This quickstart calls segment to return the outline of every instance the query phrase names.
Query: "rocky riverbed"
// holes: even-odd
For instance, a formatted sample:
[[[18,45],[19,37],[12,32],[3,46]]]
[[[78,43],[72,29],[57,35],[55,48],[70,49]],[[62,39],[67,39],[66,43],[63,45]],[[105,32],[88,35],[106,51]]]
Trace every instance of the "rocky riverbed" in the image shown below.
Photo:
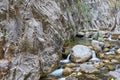
[[[57,68],[53,70],[54,71],[50,73],[46,76],[41,79],[42,80],[120,80],[120,34],[118,33],[111,32],[111,35],[110,32],[100,31],[90,31],[88,32],[80,32],[75,38],[65,42],[63,49],[63,53],[59,53],[61,54],[61,60],[57,63],[59,64]]]

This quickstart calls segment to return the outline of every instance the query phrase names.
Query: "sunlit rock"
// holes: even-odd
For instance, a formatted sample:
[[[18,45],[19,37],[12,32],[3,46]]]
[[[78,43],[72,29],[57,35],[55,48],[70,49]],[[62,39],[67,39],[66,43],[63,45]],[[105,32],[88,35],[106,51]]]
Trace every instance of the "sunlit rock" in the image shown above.
[[[76,62],[83,62],[87,60],[91,57],[92,54],[90,49],[86,46],[82,45],[75,45],[72,49],[73,52],[71,56],[71,61]]]
[[[80,65],[80,69],[81,68],[80,70],[83,72],[88,73],[99,73],[99,70],[96,68],[90,63],[84,63]]]

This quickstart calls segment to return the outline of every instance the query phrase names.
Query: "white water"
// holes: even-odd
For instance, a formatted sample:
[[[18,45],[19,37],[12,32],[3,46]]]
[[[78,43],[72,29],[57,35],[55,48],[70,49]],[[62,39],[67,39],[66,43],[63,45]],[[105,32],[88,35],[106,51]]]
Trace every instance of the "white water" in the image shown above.
[[[67,56],[67,60],[69,60],[71,55],[71,53]]]
[[[63,64],[71,62],[70,61],[71,52],[67,57],[66,59],[62,60],[60,60],[60,63],[64,63]]]
[[[108,39],[109,40],[111,41],[112,40],[112,36],[111,33]]]
[[[91,57],[90,61],[96,61],[94,62],[98,61],[99,63],[100,59],[98,58],[97,57],[95,51],[92,51],[92,59]]]
[[[96,58],[96,54],[95,51],[92,51],[92,58]]]
[[[62,76],[63,68],[59,68],[61,69],[57,69],[48,75],[49,76],[57,77],[61,77]]]

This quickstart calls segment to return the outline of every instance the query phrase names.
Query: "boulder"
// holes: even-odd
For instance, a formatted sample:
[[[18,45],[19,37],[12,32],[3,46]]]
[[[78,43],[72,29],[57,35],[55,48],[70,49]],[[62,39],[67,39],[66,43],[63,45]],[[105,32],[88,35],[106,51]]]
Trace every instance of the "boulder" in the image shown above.
[[[99,70],[92,65],[93,64],[84,63],[80,65],[81,69],[82,72],[89,73],[99,73]]]
[[[97,51],[101,51],[103,46],[104,46],[104,43],[102,42],[100,42],[96,40],[92,40],[92,44],[93,48]]]
[[[75,45],[72,49],[73,53],[72,51],[71,60],[73,62],[84,62],[88,60],[92,55],[92,53],[90,49],[86,46],[82,45]]]
[[[113,71],[111,71],[106,75],[111,76],[112,76],[116,78],[116,80],[120,80],[120,69]]]

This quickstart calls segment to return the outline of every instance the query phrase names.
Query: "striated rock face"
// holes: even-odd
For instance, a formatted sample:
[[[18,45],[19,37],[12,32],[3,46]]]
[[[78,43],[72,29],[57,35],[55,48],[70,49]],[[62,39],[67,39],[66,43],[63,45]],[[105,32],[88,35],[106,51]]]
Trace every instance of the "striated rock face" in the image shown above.
[[[89,14],[93,14],[93,19],[89,18],[90,19],[86,19],[85,16],[89,16],[90,17],[88,14],[84,15],[83,10],[78,6],[81,5],[79,1],[73,0],[21,0],[0,0],[0,39],[2,35],[5,39],[3,40],[3,44],[0,44],[0,50],[2,53],[2,58],[0,55],[0,59],[5,58],[10,61],[9,69],[8,74],[3,76],[6,80],[28,80],[26,79],[33,80],[39,80],[42,73],[46,73],[52,70],[53,65],[58,61],[58,53],[60,53],[62,49],[62,47],[65,41],[71,37],[75,36],[78,31],[82,29],[98,28],[101,26],[108,26],[108,24],[115,18],[110,16],[109,7],[107,1],[110,1],[108,0],[93,0],[96,2],[91,2],[87,0],[84,1],[91,6],[92,12]],[[102,14],[105,10],[106,12],[105,16],[109,16],[105,19],[103,18],[106,18]],[[106,20],[107,18],[111,20],[110,21]],[[99,17],[99,21],[96,21],[98,18]],[[119,12],[115,13],[119,15]],[[120,19],[117,15],[118,20]],[[97,27],[98,23],[100,26]],[[97,11],[94,13],[95,9]],[[90,9],[88,7],[88,9],[86,11]]]
[[[90,24],[86,26],[89,26],[87,27],[92,26],[93,28],[105,30],[110,30],[111,28],[111,26],[112,28],[115,24],[117,28],[114,30],[119,31],[118,28],[120,21],[119,22],[120,16],[119,17],[120,11],[119,12],[120,7],[119,5],[120,1],[118,0],[95,0],[89,1],[91,0],[85,0],[85,1],[91,9],[90,8],[91,12],[90,13],[92,17],[91,20],[91,22],[86,24]],[[115,14],[116,16],[117,21],[116,19],[117,23],[116,25],[115,23]]]
[[[51,71],[53,66],[58,60],[58,53],[60,53],[63,45],[66,39],[67,41],[70,37],[75,35],[77,31],[76,31],[78,26],[74,25],[78,23],[77,19],[72,16],[74,16],[78,17],[76,10],[74,14],[74,15],[71,14],[74,13],[70,11],[69,6],[72,4],[74,8],[78,7],[72,3],[75,3],[74,1],[70,4],[68,1],[63,1],[65,0],[60,1],[52,0],[22,0],[24,1],[18,0],[1,0],[0,3],[0,25],[1,25],[0,29],[1,37],[3,33],[5,38],[4,49],[5,50],[2,57],[8,59],[11,63],[10,62],[9,73],[5,76],[4,74],[4,78],[8,80],[28,80],[26,79],[33,80],[39,80],[41,74],[46,73]],[[11,49],[11,45],[13,46]],[[0,46],[3,47],[3,45]]]

